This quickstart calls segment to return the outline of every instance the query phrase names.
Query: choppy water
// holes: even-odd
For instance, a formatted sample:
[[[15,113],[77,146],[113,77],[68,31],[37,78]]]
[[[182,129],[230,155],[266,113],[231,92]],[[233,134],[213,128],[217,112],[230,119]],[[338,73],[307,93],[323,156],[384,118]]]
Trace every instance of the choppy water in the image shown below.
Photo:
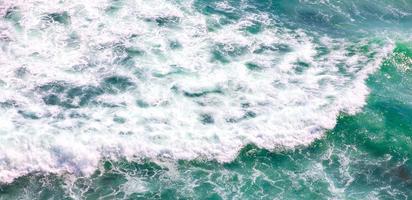
[[[192,0],[99,0],[94,1],[52,0],[14,1],[0,0],[0,199],[410,199],[412,195],[412,77],[412,2],[408,0],[341,1],[255,0],[230,1]]]

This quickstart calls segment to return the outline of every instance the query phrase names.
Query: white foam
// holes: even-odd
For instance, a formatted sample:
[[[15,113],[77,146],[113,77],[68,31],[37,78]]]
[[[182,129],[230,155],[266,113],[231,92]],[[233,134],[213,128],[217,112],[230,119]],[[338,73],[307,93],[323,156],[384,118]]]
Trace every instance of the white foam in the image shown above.
[[[9,4],[17,7],[22,16],[18,29],[11,21],[0,19],[0,36],[5,34],[9,39],[0,41],[1,53],[0,102],[14,100],[17,107],[0,109],[0,182],[11,182],[14,178],[36,171],[91,175],[102,158],[116,159],[122,157],[127,159],[146,158],[191,159],[214,159],[220,162],[232,161],[241,147],[251,143],[265,149],[288,148],[309,144],[322,136],[325,130],[333,128],[340,112],[355,113],[364,105],[368,89],[364,82],[368,75],[376,69],[384,56],[393,49],[391,45],[369,44],[370,51],[376,53],[369,58],[359,50],[352,56],[347,55],[351,44],[344,40],[323,38],[319,41],[300,30],[295,31],[280,27],[267,14],[245,13],[243,18],[210,31],[208,22],[221,19],[218,15],[202,15],[193,5],[192,1],[138,0],[122,1],[122,7],[116,11],[106,12],[111,2],[103,0],[82,2],[37,0],[29,2],[21,0]],[[43,102],[44,93],[39,92],[38,87],[54,81],[61,81],[74,86],[98,86],[103,79],[112,75],[128,76],[136,85],[134,89],[118,94],[105,94],[98,96],[94,100],[119,105],[115,108],[92,105],[71,109],[48,105]],[[118,60],[127,56],[124,51],[117,52],[113,50],[116,45],[142,50],[142,55],[132,58],[133,64],[121,65]],[[66,11],[70,16],[69,24],[47,23],[43,18],[46,13],[60,13]],[[263,23],[263,30],[256,34],[246,33],[243,29],[256,21]],[[202,114],[208,114],[213,117],[214,124],[203,124],[200,119]],[[225,55],[225,63],[212,59],[214,49]],[[183,93],[198,93],[206,90],[212,93],[199,97],[189,97]],[[297,61],[308,63],[301,72],[295,71]],[[260,66],[260,70],[248,70],[245,63],[254,63]],[[23,77],[16,77],[16,70],[22,67],[28,70]],[[72,34],[78,37],[77,45],[67,46]],[[38,119],[25,118],[21,111],[35,113]],[[318,56],[320,46],[328,47],[329,54]],[[181,48],[174,49],[170,47],[170,41],[179,41]],[[172,20],[163,26],[157,25],[156,19]],[[74,118],[68,117],[74,112],[86,117]],[[219,9],[236,9],[224,4],[220,4]],[[124,117],[124,123],[115,122],[114,117]],[[138,107],[137,101],[143,101],[147,107]],[[368,41],[360,41],[354,48],[358,48]],[[256,54],[263,46],[267,49]]]

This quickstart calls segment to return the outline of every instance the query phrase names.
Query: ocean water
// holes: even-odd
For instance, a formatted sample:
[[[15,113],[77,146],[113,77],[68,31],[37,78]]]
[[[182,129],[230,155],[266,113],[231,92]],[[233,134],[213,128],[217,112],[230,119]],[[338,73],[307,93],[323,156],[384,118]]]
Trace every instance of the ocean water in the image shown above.
[[[412,57],[412,0],[352,0],[342,1],[320,0],[95,0],[76,1],[72,0],[0,0],[0,199],[412,199]]]

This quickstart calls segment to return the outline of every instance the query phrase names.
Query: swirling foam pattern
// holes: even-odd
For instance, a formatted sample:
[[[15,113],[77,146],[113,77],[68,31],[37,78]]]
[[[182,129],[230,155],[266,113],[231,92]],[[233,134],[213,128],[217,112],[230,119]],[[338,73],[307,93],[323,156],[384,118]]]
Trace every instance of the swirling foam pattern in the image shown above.
[[[285,28],[268,14],[255,11],[253,7],[247,8],[240,14],[228,4],[222,3],[201,13],[196,9],[191,1],[106,1],[77,3],[73,1],[52,1],[14,2],[8,5],[4,15],[7,20],[2,20],[2,52],[1,103],[9,105],[2,108],[1,119],[1,166],[0,179],[6,182],[24,174],[35,171],[85,173],[93,173],[100,158],[135,157],[169,157],[175,159],[207,158],[225,162],[232,160],[243,145],[252,143],[265,149],[286,148],[309,144],[323,135],[325,129],[332,129],[340,112],[355,113],[364,103],[368,91],[363,81],[368,74],[376,69],[384,56],[391,48],[390,44],[360,40],[357,44],[349,43],[343,39],[334,39],[319,35],[309,35],[298,29],[294,30]],[[220,13],[229,13],[224,18]]]
[[[18,177],[37,172],[91,176],[105,159],[137,161],[142,159],[170,161],[201,159],[225,163],[233,161],[241,149],[250,144],[272,151],[306,146],[323,137],[326,131],[334,128],[339,114],[356,114],[365,104],[369,90],[365,81],[371,73],[377,70],[382,62],[394,49],[394,42],[382,33],[371,38],[362,28],[370,29],[376,24],[392,28],[400,24],[405,26],[410,24],[409,7],[397,8],[408,3],[394,1],[393,6],[375,10],[370,6],[371,12],[355,12],[365,8],[365,2],[345,3],[294,1],[209,1],[173,0],[98,0],[92,1],[57,0],[11,1],[0,1],[0,132],[0,182],[9,183]],[[384,1],[379,1],[375,6],[383,5]],[[129,187],[139,185],[134,181]],[[381,19],[373,14],[382,14]],[[325,10],[317,14],[316,9]],[[350,33],[355,37],[343,36]],[[292,5],[300,5],[292,10]]]

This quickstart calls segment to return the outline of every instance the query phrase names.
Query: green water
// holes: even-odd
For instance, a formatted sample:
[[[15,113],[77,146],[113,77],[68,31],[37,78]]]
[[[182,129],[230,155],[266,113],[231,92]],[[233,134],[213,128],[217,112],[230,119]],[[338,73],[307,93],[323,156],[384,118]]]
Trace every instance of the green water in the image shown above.
[[[366,38],[373,43],[380,43],[387,38],[395,43],[394,51],[381,63],[379,70],[370,75],[366,82],[370,92],[365,105],[360,112],[354,115],[340,114],[335,127],[325,133],[323,137],[308,146],[302,146],[291,149],[266,150],[250,144],[242,148],[237,157],[233,161],[226,163],[210,160],[197,159],[193,160],[174,160],[158,158],[146,159],[138,157],[130,160],[101,160],[98,169],[90,176],[69,173],[63,170],[59,173],[35,172],[19,177],[10,183],[0,184],[0,200],[17,199],[208,199],[386,199],[412,199],[412,45],[410,37],[412,22],[412,2],[408,0],[381,1],[336,1],[330,4],[326,3],[291,0],[267,1],[224,1],[234,8],[230,11],[223,11],[213,6],[217,1],[194,1],[194,7],[204,16],[216,15],[220,16],[219,20],[206,21],[208,29],[211,33],[236,22],[246,13],[267,13],[279,22],[275,26],[287,27],[289,31],[302,30],[310,36],[319,37],[326,35],[335,39],[346,39],[356,44],[360,38]],[[83,108],[96,103],[94,99],[104,94],[120,95],[138,86],[127,77],[119,76],[112,76],[103,79],[96,87],[87,85],[69,88],[64,82],[54,82],[37,87],[35,90],[45,94],[43,101],[48,106],[60,106],[66,109]],[[226,53],[218,44],[215,50],[211,52],[211,62],[228,65],[232,58],[244,54],[244,49],[238,48]],[[72,22],[67,12],[48,14],[47,19],[67,26]],[[197,98],[211,94],[224,94],[219,88],[198,92],[182,92],[183,96],[189,98]],[[257,21],[244,29],[247,34],[259,34],[263,29],[272,27]],[[155,20],[158,27],[172,26],[178,23],[178,18],[159,18]],[[107,11],[112,16],[122,8],[122,1],[111,1],[112,5]],[[9,12],[4,18],[19,26],[20,14]],[[216,121],[209,115],[204,113],[199,117],[204,125],[211,125]],[[184,70],[177,68],[174,72],[154,74],[158,79],[175,74],[186,74]],[[245,63],[246,68],[253,72],[259,72],[264,69],[256,63]],[[24,118],[35,120],[39,118],[36,114],[20,111]],[[143,55],[141,51],[132,49],[127,51],[133,57]],[[140,108],[146,108],[151,105],[139,99],[136,103]],[[171,42],[169,46],[173,49],[184,48],[179,42]],[[296,73],[303,71],[310,66],[302,61]],[[115,61],[128,66],[133,64],[128,57],[121,61]],[[112,120],[121,125],[126,122],[125,118],[117,117]],[[277,47],[281,53],[289,52],[288,45]],[[370,53],[367,44],[359,49],[365,54]],[[254,118],[256,114],[251,112],[243,117]],[[14,107],[1,102],[2,107]],[[0,159],[0,164],[8,162]]]

